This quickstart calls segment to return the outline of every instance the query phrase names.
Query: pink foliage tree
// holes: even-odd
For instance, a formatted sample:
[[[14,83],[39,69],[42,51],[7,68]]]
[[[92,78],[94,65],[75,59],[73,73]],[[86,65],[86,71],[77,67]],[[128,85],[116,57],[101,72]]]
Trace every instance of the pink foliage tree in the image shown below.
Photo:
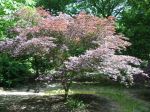
[[[24,28],[18,26],[14,29],[18,34],[17,38],[12,39],[8,39],[4,41],[0,42],[0,51],[5,52],[15,57],[20,57],[25,55],[34,57],[38,56],[39,57],[44,57],[48,55],[51,61],[55,62],[55,66],[51,69],[55,69],[56,71],[55,73],[61,78],[61,82],[65,91],[65,98],[67,98],[70,85],[71,85],[73,78],[77,76],[79,72],[88,72],[90,73],[95,72],[98,74],[103,74],[108,77],[114,80],[118,80],[122,83],[129,85],[133,84],[134,80],[133,76],[139,74],[147,75],[139,68],[142,61],[134,57],[130,56],[121,55],[121,50],[125,50],[129,46],[131,45],[126,38],[122,35],[116,33],[115,28],[115,18],[113,17],[104,18],[100,18],[90,15],[88,15],[82,12],[76,16],[72,17],[66,14],[62,14],[62,13],[58,16],[53,16],[48,13],[40,8],[36,12],[40,17],[34,21],[38,24],[28,27]],[[39,80],[52,80],[51,76],[39,76]],[[82,46],[83,48],[82,52],[73,53]]]

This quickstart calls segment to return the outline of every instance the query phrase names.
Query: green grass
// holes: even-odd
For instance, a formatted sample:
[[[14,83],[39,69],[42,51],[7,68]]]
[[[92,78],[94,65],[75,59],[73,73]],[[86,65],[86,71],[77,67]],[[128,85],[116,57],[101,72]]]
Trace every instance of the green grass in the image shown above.
[[[115,103],[117,105],[118,109],[119,112],[150,112],[150,101],[146,101],[141,99],[137,97],[136,97],[134,96],[136,95],[131,93],[135,91],[136,94],[137,89],[129,89],[122,87],[124,86],[116,85],[112,85],[114,84],[109,85],[105,85],[97,83],[73,83],[73,84],[69,93],[70,94],[95,94],[99,96],[104,97]],[[49,91],[46,93],[53,94],[62,94],[63,92],[63,90],[61,89],[56,89]],[[145,93],[145,90],[141,89],[137,90],[141,92],[144,91]],[[147,91],[149,91],[148,89]]]

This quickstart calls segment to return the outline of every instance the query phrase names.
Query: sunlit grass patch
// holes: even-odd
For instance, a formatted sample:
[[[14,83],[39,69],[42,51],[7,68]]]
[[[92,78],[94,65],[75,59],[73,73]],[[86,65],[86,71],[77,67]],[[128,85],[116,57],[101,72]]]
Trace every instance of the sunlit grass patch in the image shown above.
[[[84,90],[85,91],[77,90],[69,90],[69,95],[76,94],[96,94],[96,91],[92,91]],[[56,90],[50,90],[45,92],[46,95],[61,95],[65,93],[64,90],[60,89]]]
[[[76,94],[89,94],[98,95],[98,96],[106,98],[114,102],[117,106],[118,104],[118,110],[122,110],[118,112],[150,112],[150,103],[140,99],[141,98],[135,97],[134,97],[130,91],[137,91],[133,89],[129,89],[124,87],[120,85],[116,86],[110,85],[106,85],[106,86],[96,83],[95,84],[89,83],[73,83],[69,92],[69,95]],[[55,95],[64,94],[64,93],[63,89],[59,88],[61,89],[51,90],[47,91],[46,93],[50,95]],[[142,92],[142,89],[141,90]]]

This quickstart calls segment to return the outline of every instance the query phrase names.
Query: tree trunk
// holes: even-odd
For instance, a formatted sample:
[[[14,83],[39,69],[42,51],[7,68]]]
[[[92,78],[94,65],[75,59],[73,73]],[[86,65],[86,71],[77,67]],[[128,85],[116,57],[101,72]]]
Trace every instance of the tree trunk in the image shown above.
[[[70,88],[65,89],[64,101],[67,101],[68,97],[69,89]]]
[[[34,57],[34,62],[35,66],[34,64],[35,70],[35,76],[38,77],[39,75],[39,65],[37,57]]]
[[[69,92],[70,85],[71,87],[72,80],[70,80],[69,83],[64,84],[64,88],[65,92],[64,97],[64,101],[67,101]]]

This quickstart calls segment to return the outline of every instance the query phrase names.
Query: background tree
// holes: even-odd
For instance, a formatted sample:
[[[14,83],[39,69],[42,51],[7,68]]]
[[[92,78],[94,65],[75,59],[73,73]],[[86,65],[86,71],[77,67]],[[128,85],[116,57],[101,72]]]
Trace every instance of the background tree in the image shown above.
[[[121,12],[124,10],[124,6],[126,2],[126,0],[87,0],[90,4],[91,5],[95,7],[97,12],[97,16],[107,17],[113,15],[113,16],[117,16]]]
[[[30,77],[31,73],[29,70],[30,66],[30,65],[27,61],[17,60],[13,58],[12,58],[6,54],[0,53],[0,85],[7,86],[15,86],[15,85],[23,82],[25,77]],[[9,30],[17,24],[17,21],[20,21],[21,24],[21,18],[16,18],[15,13],[20,9],[24,7],[34,7],[35,3],[35,1],[33,0],[0,0],[0,40],[5,40],[7,38],[13,38],[17,35]]]
[[[150,7],[149,9],[150,2],[147,0],[142,1],[136,0],[128,0],[128,6],[127,10],[124,11],[120,20],[120,30],[128,37],[129,37],[132,44],[132,46],[128,48],[127,52],[126,53],[130,55],[138,57],[145,60],[149,60],[150,48],[149,50],[150,44],[149,45],[150,40],[150,36],[149,38],[150,32],[150,22],[149,24],[150,18],[149,19],[150,13]]]
[[[32,0],[6,0],[8,1],[4,0],[0,0],[0,39],[7,38],[5,37],[9,38],[10,34],[9,36],[9,32],[8,30],[16,24],[16,21],[13,15],[16,11],[22,7],[31,6],[32,8],[35,4],[36,3]]]
[[[63,12],[65,8],[66,5],[76,1],[77,0],[37,0],[37,4],[35,5],[39,6],[43,6],[46,10],[47,9],[51,12],[55,14],[57,14],[59,12]]]
[[[118,16],[124,9],[126,4],[126,0],[83,0],[67,5],[66,8],[66,13],[72,14],[76,14],[83,10],[91,14],[93,14],[100,17]]]

